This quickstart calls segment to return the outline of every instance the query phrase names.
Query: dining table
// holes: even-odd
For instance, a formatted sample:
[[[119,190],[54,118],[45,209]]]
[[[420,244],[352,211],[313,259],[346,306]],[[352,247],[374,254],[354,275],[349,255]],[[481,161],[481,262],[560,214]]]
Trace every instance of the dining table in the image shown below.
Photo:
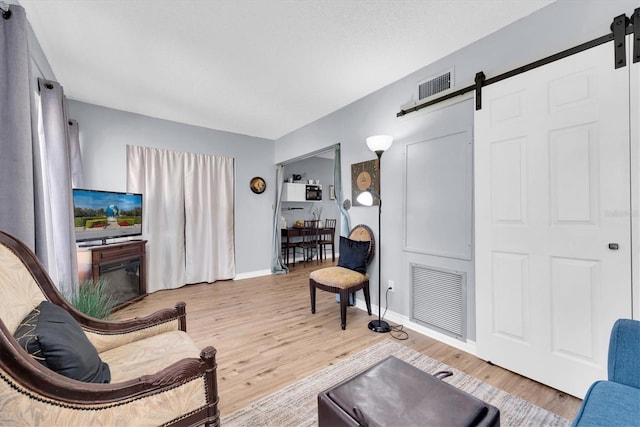
[[[288,251],[290,247],[294,247],[294,244],[297,243],[302,242],[306,230],[309,230],[303,226],[292,226],[294,227],[281,228],[282,248],[286,248],[287,252],[285,263],[288,265],[289,263],[289,253]],[[318,236],[333,231],[329,228],[319,227],[321,228],[314,228],[317,232]],[[293,261],[293,265],[295,265],[295,252],[294,250]]]

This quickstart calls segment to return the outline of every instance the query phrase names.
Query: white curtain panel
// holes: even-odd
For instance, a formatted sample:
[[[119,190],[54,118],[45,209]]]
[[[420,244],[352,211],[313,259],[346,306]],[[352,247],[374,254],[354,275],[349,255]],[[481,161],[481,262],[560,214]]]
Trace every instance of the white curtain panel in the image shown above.
[[[35,164],[36,187],[40,194],[36,201],[37,212],[44,213],[44,231],[45,239],[36,240],[37,254],[42,259],[46,259],[48,271],[53,281],[63,293],[68,294],[75,290],[78,284],[77,261],[73,215],[73,208],[71,176],[73,175],[70,157],[70,147],[66,109],[66,101],[62,87],[59,83],[38,78],[39,93],[38,112],[38,146],[41,162]]]
[[[185,268],[184,203],[184,188],[182,184],[184,172],[181,153],[145,147],[127,146],[127,192],[143,193],[143,237],[148,241],[146,249],[147,292],[153,292],[163,289],[173,289],[184,285],[186,276]]]
[[[77,121],[69,119],[68,122],[69,148],[71,165],[71,172],[72,188],[84,188],[83,169],[81,157],[81,153],[79,139],[79,127]]]
[[[127,191],[143,193],[143,236],[147,241],[147,292],[177,288],[189,283],[210,282],[223,279],[229,279],[235,276],[235,249],[233,227],[233,185],[233,159],[135,146],[127,146]]]
[[[232,279],[235,275],[234,208],[234,159],[200,154],[184,153],[185,232],[186,278],[187,283],[213,282],[219,280]]]

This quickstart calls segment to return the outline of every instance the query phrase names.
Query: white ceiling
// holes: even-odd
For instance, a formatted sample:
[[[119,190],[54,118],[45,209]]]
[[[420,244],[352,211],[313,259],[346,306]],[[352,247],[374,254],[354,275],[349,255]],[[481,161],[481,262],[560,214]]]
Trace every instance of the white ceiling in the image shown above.
[[[215,129],[272,139],[282,136],[397,80],[550,3],[555,0],[56,0],[19,0],[59,82],[70,99],[160,118]]]

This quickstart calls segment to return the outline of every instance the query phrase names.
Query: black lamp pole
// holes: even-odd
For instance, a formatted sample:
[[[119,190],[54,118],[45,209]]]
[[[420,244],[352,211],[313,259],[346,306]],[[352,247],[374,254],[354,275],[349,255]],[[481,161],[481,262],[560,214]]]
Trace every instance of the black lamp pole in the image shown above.
[[[371,331],[382,333],[390,332],[391,328],[389,324],[381,319],[381,287],[382,283],[381,270],[381,250],[382,246],[381,231],[381,213],[382,199],[380,195],[378,195],[379,206],[378,219],[378,289],[378,320],[369,321],[368,327]],[[379,161],[378,176],[378,182],[380,182],[381,158],[384,151],[382,150],[375,151]]]

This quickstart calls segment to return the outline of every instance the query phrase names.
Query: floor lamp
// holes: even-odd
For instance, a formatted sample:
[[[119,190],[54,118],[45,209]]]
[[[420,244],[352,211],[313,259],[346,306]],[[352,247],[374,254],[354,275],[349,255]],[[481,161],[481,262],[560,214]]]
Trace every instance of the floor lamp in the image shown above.
[[[378,320],[369,321],[368,327],[371,331],[382,333],[390,332],[391,328],[389,324],[381,319],[381,288],[382,284],[381,269],[381,251],[382,247],[381,230],[381,213],[382,199],[379,193],[377,194],[378,200],[378,280]],[[380,182],[381,160],[382,154],[391,147],[393,140],[392,136],[384,135],[377,135],[366,138],[367,147],[376,153],[379,161],[378,178],[378,182]],[[372,188],[360,194],[357,199],[360,204],[369,206],[373,205],[373,199]]]

